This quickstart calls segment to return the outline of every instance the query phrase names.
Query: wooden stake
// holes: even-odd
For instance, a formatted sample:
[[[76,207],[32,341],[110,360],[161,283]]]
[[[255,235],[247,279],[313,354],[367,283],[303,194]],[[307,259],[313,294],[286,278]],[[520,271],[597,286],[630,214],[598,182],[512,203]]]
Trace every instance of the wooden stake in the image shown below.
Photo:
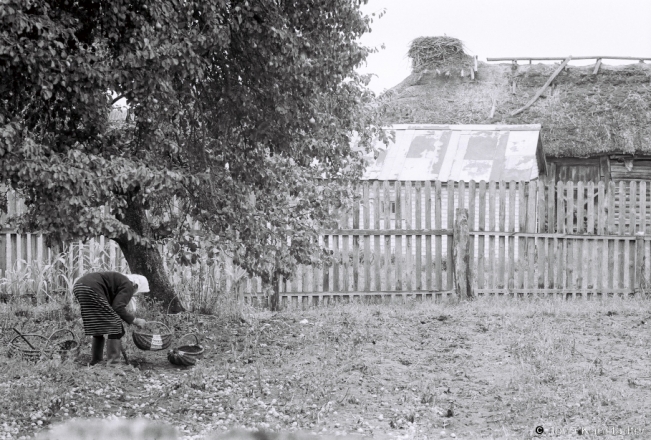
[[[597,60],[593,73],[595,75],[597,74],[601,65],[602,61],[602,59],[597,59]]]
[[[34,350],[38,350],[24,337],[25,336],[21,333],[14,327],[15,328],[12,328],[20,337],[25,342],[29,345],[28,346]]]
[[[559,67],[550,77],[547,81],[543,86],[536,94],[526,105],[519,109],[511,113],[511,116],[515,116],[528,108],[538,99],[551,83],[560,73],[567,65],[572,58],[573,57],[569,56],[565,60]]]
[[[468,210],[464,208],[457,208],[454,226],[454,233],[453,237],[454,247],[454,273],[456,284],[456,291],[460,299],[468,299],[474,297],[471,278],[471,270],[469,254],[469,240],[468,217]]]

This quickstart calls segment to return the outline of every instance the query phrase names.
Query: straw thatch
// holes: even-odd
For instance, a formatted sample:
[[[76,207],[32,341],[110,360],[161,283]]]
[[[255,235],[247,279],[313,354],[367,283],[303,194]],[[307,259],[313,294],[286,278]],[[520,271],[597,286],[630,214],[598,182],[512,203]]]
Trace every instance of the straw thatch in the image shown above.
[[[470,69],[474,67],[474,58],[465,53],[465,48],[462,41],[454,37],[442,36],[437,37],[420,37],[413,40],[410,44],[408,55],[412,62],[412,72],[422,72],[431,70],[439,74],[454,74],[458,75],[461,72],[469,73]]]
[[[597,74],[593,74],[594,66],[580,67],[569,67],[559,74],[552,84],[532,106],[516,116],[509,116],[513,111],[522,107],[531,99],[558,67],[558,65],[540,64],[519,66],[514,70],[510,64],[491,65],[480,62],[475,80],[458,75],[442,76],[430,71],[414,73],[380,98],[384,108],[384,120],[385,124],[404,123],[452,124],[541,124],[545,153],[551,157],[584,157],[615,153],[651,155],[651,66],[641,63],[624,66],[602,66]]]

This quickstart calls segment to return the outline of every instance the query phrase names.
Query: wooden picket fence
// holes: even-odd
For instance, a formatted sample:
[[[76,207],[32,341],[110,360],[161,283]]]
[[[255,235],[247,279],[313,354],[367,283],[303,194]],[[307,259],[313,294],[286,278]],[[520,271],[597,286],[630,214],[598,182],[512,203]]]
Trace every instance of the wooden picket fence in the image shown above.
[[[43,234],[33,233],[18,234],[15,230],[3,226],[0,232],[0,278],[11,276],[10,272],[19,273],[25,270],[29,265],[42,264],[52,264],[55,259],[64,253],[68,261],[64,262],[68,268],[74,268],[74,275],[79,276],[90,268],[89,263],[95,260],[101,260],[102,266],[115,268],[115,270],[126,270],[127,265],[119,247],[116,243],[103,237],[92,238],[85,242],[66,243],[63,249],[54,249],[49,247]],[[7,217],[21,214],[25,208],[23,201],[12,191],[8,191],[6,195],[7,199],[6,204],[7,212],[0,217],[0,223],[5,226]]]
[[[591,182],[438,182],[421,182],[371,181],[360,184],[361,200],[351,211],[341,215],[338,229],[322,232],[321,241],[331,252],[334,263],[321,267],[302,266],[292,280],[281,280],[279,290],[281,306],[305,306],[358,300],[381,302],[411,298],[421,299],[445,296],[455,292],[453,265],[453,229],[456,208],[467,209],[470,234],[470,255],[473,290],[480,295],[593,295],[646,293],[651,273],[651,188],[647,181]],[[3,276],[9,269],[51,258],[53,252],[45,246],[43,238],[34,234],[19,235],[5,228],[0,236],[0,268]],[[246,279],[241,290],[245,302],[260,305],[268,303],[259,279]],[[119,270],[126,267],[118,248],[107,241],[108,250],[105,254]],[[89,244],[73,244],[80,257],[99,243],[100,237]],[[9,202],[10,211],[20,212],[20,202],[14,199]],[[83,267],[83,257],[78,260]]]
[[[282,306],[304,307],[324,303],[361,300],[383,302],[408,299],[436,298],[455,292],[452,256],[452,232],[456,208],[467,208],[470,231],[470,257],[474,292],[480,294],[589,296],[595,294],[630,294],[646,292],[651,272],[649,255],[651,250],[651,195],[646,181],[546,183],[542,181],[522,182],[374,182],[361,184],[361,203],[350,212],[343,215],[338,230],[324,231],[322,241],[334,256],[334,264],[321,268],[301,267],[294,279],[281,283],[279,295]],[[264,299],[252,294],[244,296],[254,304]]]

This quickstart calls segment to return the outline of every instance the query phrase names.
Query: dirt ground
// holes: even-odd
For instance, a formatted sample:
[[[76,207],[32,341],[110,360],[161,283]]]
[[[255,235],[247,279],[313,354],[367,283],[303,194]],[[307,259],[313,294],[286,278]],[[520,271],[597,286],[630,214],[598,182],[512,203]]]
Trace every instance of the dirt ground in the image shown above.
[[[207,316],[179,318],[175,326],[179,335],[192,330],[199,334],[207,353],[195,367],[180,368],[169,365],[165,352],[142,352],[129,343],[130,366],[121,368],[87,367],[87,352],[76,362],[49,361],[31,365],[0,354],[0,393],[8,392],[9,399],[0,404],[0,439],[27,436],[72,417],[143,417],[167,422],[178,428],[184,438],[200,438],[208,433],[239,427],[335,434],[351,434],[378,439],[400,438],[409,439],[461,438],[466,439],[591,438],[651,439],[651,361],[651,301],[636,299],[577,300],[486,298],[468,303],[413,303],[398,305],[351,305],[278,313],[247,311],[240,320]]]

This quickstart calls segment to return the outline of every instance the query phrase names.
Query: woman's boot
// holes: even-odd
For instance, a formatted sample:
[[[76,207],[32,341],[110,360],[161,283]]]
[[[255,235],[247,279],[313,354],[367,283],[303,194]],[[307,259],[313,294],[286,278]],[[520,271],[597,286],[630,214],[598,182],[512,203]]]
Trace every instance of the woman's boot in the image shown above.
[[[108,339],[107,346],[107,363],[111,364],[112,363],[116,363],[120,360],[121,354],[121,350],[122,346],[121,343],[121,339]]]
[[[90,365],[94,365],[102,361],[103,361],[103,354],[105,342],[105,339],[103,335],[98,336],[92,336],[91,355],[91,360]]]

